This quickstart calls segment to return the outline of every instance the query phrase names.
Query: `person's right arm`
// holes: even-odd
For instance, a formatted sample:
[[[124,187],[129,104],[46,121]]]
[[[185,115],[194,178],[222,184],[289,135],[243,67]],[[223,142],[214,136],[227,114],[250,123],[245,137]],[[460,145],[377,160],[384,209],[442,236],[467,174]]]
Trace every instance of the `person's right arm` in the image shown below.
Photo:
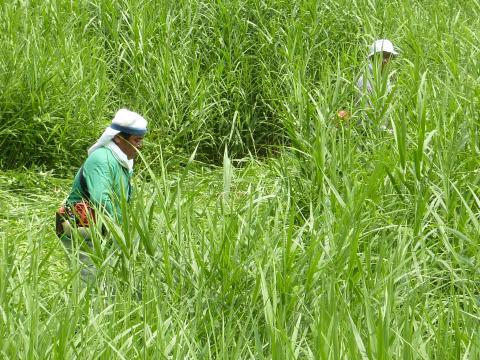
[[[92,204],[105,210],[107,214],[114,218],[117,218],[112,201],[112,197],[114,196],[114,169],[115,163],[113,158],[106,156],[102,156],[101,150],[98,150],[92,153],[85,163],[83,172],[90,196],[90,200]]]

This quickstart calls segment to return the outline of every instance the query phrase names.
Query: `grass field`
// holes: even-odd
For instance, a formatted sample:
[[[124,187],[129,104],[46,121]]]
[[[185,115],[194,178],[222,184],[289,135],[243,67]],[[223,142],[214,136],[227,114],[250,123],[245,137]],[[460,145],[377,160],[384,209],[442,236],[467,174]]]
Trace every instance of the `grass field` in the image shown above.
[[[0,149],[0,358],[171,359],[480,359],[480,139],[479,1],[451,1],[253,1],[48,1],[8,1],[0,4]],[[54,212],[69,191],[73,173],[85,158],[87,149],[122,105],[146,115],[150,129],[135,175],[136,192],[125,224],[114,224],[105,219],[111,236],[107,241],[96,235],[93,257],[98,269],[97,282],[87,289],[80,279],[78,263],[70,267],[54,231]],[[385,36],[402,50],[391,68],[393,94],[373,100],[379,111],[369,114],[375,123],[388,123],[392,132],[359,128],[365,110],[356,106],[354,83],[365,64],[368,43]],[[353,113],[350,126],[335,126],[336,110],[347,109]]]

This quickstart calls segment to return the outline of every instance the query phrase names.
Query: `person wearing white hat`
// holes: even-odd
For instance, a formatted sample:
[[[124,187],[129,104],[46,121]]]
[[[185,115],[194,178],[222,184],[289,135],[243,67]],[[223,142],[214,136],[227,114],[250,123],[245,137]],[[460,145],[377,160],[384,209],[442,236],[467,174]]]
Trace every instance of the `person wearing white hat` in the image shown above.
[[[368,55],[369,62],[368,67],[368,76],[362,75],[357,82],[357,86],[359,90],[365,89],[369,92],[373,92],[373,86],[372,82],[374,75],[375,70],[379,69],[382,73],[384,71],[392,58],[398,56],[398,53],[395,49],[391,41],[385,39],[381,39],[375,41],[370,47]],[[374,70],[374,65],[377,67]]]
[[[379,39],[381,40],[377,40],[370,46],[370,50],[368,56],[370,59],[374,54],[378,53],[382,53],[383,55],[387,55],[388,59],[391,56],[397,56],[398,54],[393,45],[392,42],[386,39]]]
[[[384,39],[378,39],[370,47],[368,55],[368,65],[363,74],[359,78],[356,84],[357,90],[359,95],[357,104],[362,106],[368,108],[370,113],[366,118],[372,122],[379,124],[382,129],[386,129],[387,125],[381,123],[385,121],[381,119],[374,121],[375,115],[384,114],[384,106],[386,102],[387,96],[391,91],[390,75],[387,69],[391,60],[399,55],[397,51],[390,40]],[[379,106],[380,103],[384,105]]]
[[[129,201],[131,194],[131,185],[130,181],[133,171],[134,158],[142,147],[142,142],[147,129],[147,121],[140,115],[126,109],[120,109],[115,115],[111,123],[105,130],[95,144],[88,149],[88,157],[75,176],[71,190],[63,206],[56,212],[56,232],[68,251],[73,249],[72,236],[74,232],[80,235],[89,247],[92,247],[89,228],[95,223],[95,211],[100,210],[118,223],[122,223],[123,216],[121,204],[123,200]],[[81,271],[83,280],[91,278],[94,268],[89,257],[85,254],[79,258],[85,266]]]

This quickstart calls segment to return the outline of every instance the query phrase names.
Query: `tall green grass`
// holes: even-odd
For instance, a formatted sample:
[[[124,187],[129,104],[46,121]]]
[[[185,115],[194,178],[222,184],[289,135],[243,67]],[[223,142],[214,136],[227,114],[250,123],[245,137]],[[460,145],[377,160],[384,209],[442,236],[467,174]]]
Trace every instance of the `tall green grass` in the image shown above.
[[[303,1],[147,2],[105,0],[85,2],[11,2],[2,4],[0,117],[1,166],[5,169],[34,165],[34,170],[0,173],[0,356],[7,358],[77,358],[376,359],[475,359],[480,357],[479,213],[478,28],[479,5],[476,1],[450,2]],[[57,180],[52,174],[65,174],[84,160],[86,150],[121,105],[142,112],[150,121],[150,132],[136,171],[136,195],[123,224],[106,223],[110,235],[107,241],[96,233],[92,257],[98,268],[97,282],[88,288],[81,283],[79,263],[69,267],[53,229],[53,212],[67,192],[71,180]],[[365,110],[356,106],[355,81],[365,64],[366,46],[375,38],[389,37],[402,51],[392,68],[393,96],[376,100],[386,112],[374,114],[376,123],[389,122],[392,133],[358,127]],[[340,107],[352,111],[351,126],[335,126],[335,114]]]
[[[52,215],[55,197],[29,194],[23,198],[2,196],[8,209],[4,224],[10,239],[4,239],[2,250],[2,354],[7,357],[155,358],[160,357],[187,358],[474,358],[478,356],[478,251],[476,210],[466,207],[464,214],[449,222],[437,205],[443,197],[440,193],[428,200],[420,235],[414,232],[418,203],[398,205],[398,197],[382,169],[348,173],[353,181],[342,189],[331,179],[325,177],[323,206],[304,198],[303,188],[311,181],[301,174],[295,153],[261,165],[252,160],[236,169],[226,154],[223,168],[209,171],[198,169],[193,163],[180,173],[164,173],[147,184],[140,185],[130,211],[133,221],[119,225],[106,223],[117,246],[97,246],[91,254],[100,272],[92,288],[82,286],[77,267],[68,268],[61,246],[45,219]],[[465,201],[470,192],[458,192],[459,201]],[[38,210],[38,200],[48,201],[48,207]]]
[[[1,142],[6,151],[2,153],[2,167],[13,168],[40,163],[50,167],[67,167],[82,162],[74,156],[95,139],[119,107],[126,106],[143,113],[150,121],[152,131],[150,139],[164,144],[169,153],[188,155],[199,145],[199,157],[208,162],[221,162],[224,146],[228,145],[231,153],[240,156],[250,153],[265,155],[268,145],[276,145],[285,141],[284,120],[277,106],[290,90],[289,74],[303,74],[303,81],[318,87],[323,74],[328,73],[340,54],[352,49],[352,59],[366,40],[360,39],[361,29],[356,13],[337,3],[323,5],[315,2],[296,5],[286,2],[255,2],[251,1],[142,3],[133,1],[102,1],[69,3],[61,1],[43,2],[7,2],[2,5],[2,78],[3,88],[0,100],[2,121]]]

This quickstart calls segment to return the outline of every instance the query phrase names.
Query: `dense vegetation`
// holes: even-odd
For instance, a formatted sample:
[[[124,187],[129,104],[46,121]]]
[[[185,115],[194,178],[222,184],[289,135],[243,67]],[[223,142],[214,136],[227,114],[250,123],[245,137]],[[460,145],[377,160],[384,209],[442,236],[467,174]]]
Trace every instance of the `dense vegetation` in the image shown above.
[[[480,4],[474,0],[460,1],[247,1],[43,1],[3,1],[0,16],[0,168],[0,356],[7,358],[152,358],[471,359],[480,358],[480,225],[479,116],[480,85],[479,46]],[[138,111],[148,119],[150,130],[136,176],[136,196],[130,209],[130,221],[117,225],[105,220],[113,241],[96,236],[95,259],[99,272],[94,288],[82,286],[77,266],[69,267],[53,229],[53,213],[68,191],[72,173],[85,158],[87,147],[96,139],[120,106]],[[389,121],[393,133],[378,130],[376,126],[361,130],[362,111],[356,105],[354,83],[365,64],[368,43],[383,37],[392,39],[402,52],[392,66],[394,88],[391,96],[375,99],[383,110],[372,115],[375,122]],[[334,114],[342,107],[354,113],[349,125],[338,124]]]

